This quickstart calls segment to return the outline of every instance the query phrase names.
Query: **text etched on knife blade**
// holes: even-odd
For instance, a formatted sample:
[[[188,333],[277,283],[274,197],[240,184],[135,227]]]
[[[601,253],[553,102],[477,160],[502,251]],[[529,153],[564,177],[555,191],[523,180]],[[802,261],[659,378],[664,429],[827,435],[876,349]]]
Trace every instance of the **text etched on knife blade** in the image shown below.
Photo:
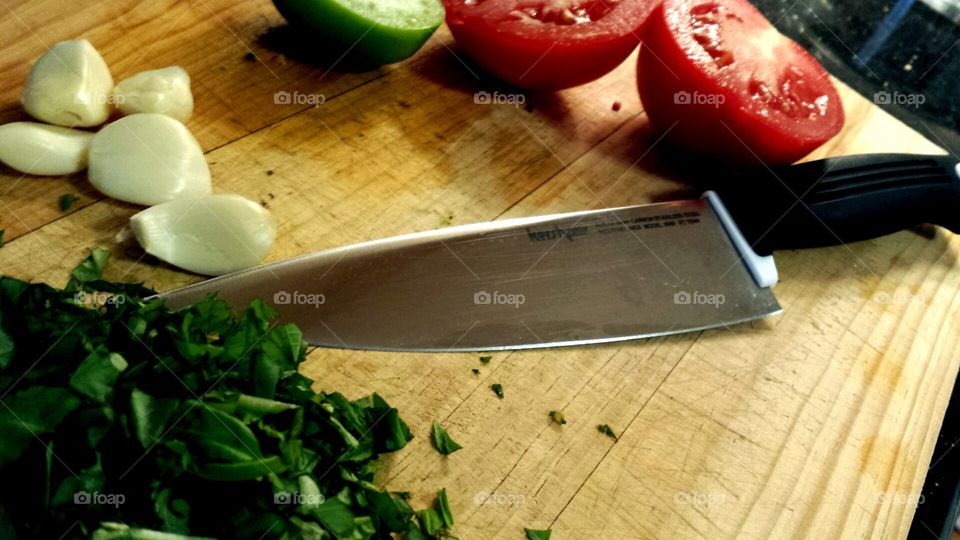
[[[594,232],[599,234],[656,229],[693,225],[700,223],[701,213],[691,211],[649,216],[643,216],[622,220],[606,221],[571,227],[561,227],[555,226],[551,229],[539,230],[527,229],[528,238],[534,242],[538,242],[565,238],[571,241]]]
[[[566,238],[571,241],[580,236],[588,234],[588,227],[582,227],[564,228],[556,228],[548,230],[538,231],[527,231],[530,240],[536,242],[538,241],[553,240],[561,238]]]

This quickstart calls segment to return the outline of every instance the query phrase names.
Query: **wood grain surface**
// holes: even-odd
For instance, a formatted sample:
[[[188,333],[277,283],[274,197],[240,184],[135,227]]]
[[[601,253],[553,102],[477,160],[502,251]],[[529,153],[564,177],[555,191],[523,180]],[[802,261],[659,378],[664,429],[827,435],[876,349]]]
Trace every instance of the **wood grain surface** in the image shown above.
[[[834,248],[776,254],[782,282],[774,289],[786,312],[770,320],[725,329],[623,344],[497,354],[487,367],[473,354],[410,354],[315,350],[305,369],[321,390],[339,390],[352,397],[376,390],[398,407],[417,439],[387,460],[379,478],[391,488],[412,491],[415,503],[427,504],[436,490],[446,486],[456,518],[456,533],[462,539],[523,538],[523,527],[554,529],[554,538],[901,538],[906,535],[960,362],[958,240],[945,231],[931,228]],[[31,63],[56,41],[86,36],[102,52],[118,81],[141,70],[179,63],[192,75],[197,111],[187,124],[208,154],[216,192],[241,194],[269,206],[279,229],[271,261],[349,243],[453,224],[641,203],[696,195],[699,178],[663,152],[635,94],[635,58],[596,83],[560,93],[524,95],[531,107],[476,104],[476,91],[514,93],[467,63],[443,27],[412,60],[366,72],[294,40],[270,2],[262,0],[108,1],[1,0],[0,5],[0,123],[24,118],[17,98]],[[0,251],[0,273],[63,285],[70,269],[95,246],[114,252],[107,279],[140,281],[164,291],[201,279],[144,256],[132,241],[115,239],[138,208],[101,197],[81,175],[59,178],[23,176],[0,168],[0,225],[7,243]],[[848,119],[845,132],[811,157],[881,151],[941,153],[939,148],[840,84]],[[443,458],[429,444],[429,426],[436,417],[465,449]],[[324,97],[320,106],[277,104],[276,92]],[[56,205],[64,192],[82,196],[67,214]],[[621,436],[617,443],[596,431],[597,424],[607,423]],[[553,409],[563,410],[569,423],[555,426],[546,416]],[[502,382],[506,396],[500,401],[488,387]]]

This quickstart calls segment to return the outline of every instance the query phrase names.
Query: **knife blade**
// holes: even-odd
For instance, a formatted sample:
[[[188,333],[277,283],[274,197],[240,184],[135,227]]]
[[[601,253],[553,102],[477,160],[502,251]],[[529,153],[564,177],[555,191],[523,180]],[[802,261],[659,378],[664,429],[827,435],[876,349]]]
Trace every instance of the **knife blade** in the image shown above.
[[[782,247],[813,247],[878,236],[927,221],[959,229],[960,186],[955,164],[937,156],[882,156],[841,157],[756,174],[730,182],[729,189],[708,193],[701,199],[497,221],[417,233],[327,250],[212,279],[161,295],[173,309],[191,304],[213,292],[239,310],[258,297],[278,311],[280,321],[297,323],[309,343],[326,347],[394,351],[478,351],[578,345],[636,339],[740,324],[782,312],[771,290],[778,276],[770,251]]]

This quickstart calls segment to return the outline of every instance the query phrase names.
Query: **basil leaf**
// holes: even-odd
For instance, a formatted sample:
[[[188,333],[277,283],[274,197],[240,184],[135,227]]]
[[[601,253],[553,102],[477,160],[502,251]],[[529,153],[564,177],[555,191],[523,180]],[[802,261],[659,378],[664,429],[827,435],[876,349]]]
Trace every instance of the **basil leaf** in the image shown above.
[[[527,540],[550,540],[551,530],[536,530],[532,529],[524,528]]]
[[[367,490],[366,494],[371,507],[380,520],[382,520],[389,530],[395,532],[403,532],[409,524],[413,514],[409,507],[401,498],[392,496],[391,494],[384,491],[374,490]]]
[[[70,386],[80,394],[88,397],[99,403],[105,403],[112,398],[113,387],[121,372],[127,368],[127,361],[120,355],[101,348],[90,353],[70,378]]]
[[[30,386],[14,393],[0,401],[0,433],[4,433],[0,440],[0,466],[6,465],[20,457],[30,444],[38,440],[40,436],[51,432],[72,412],[80,405],[80,399],[71,391],[63,388],[40,386]]]
[[[314,517],[335,535],[339,538],[344,537],[349,537],[355,531],[355,516],[348,506],[338,499],[330,499],[325,501],[310,512],[311,517]]]
[[[211,463],[200,466],[197,471],[198,476],[206,479],[232,482],[257,479],[272,474],[280,474],[286,470],[286,466],[283,460],[278,456],[263,457],[244,461],[237,461],[229,463]]]
[[[107,250],[97,248],[73,270],[67,290],[74,290],[83,284],[99,280],[107,265],[109,254]]]
[[[425,509],[417,512],[417,518],[422,532],[429,537],[437,538],[444,529],[442,521],[436,511],[432,509]]]
[[[75,201],[76,201],[80,198],[73,194],[68,193],[61,196],[58,202],[60,210],[64,212],[68,211]]]
[[[15,349],[15,345],[13,339],[3,327],[3,317],[1,312],[0,315],[0,371],[8,368],[12,362]]]
[[[445,488],[438,491],[436,502],[436,509],[444,525],[444,527],[448,529],[452,527],[454,523],[454,519],[450,508]]]
[[[455,442],[437,420],[434,420],[432,427],[434,445],[439,452],[444,455],[448,455],[458,450],[462,449],[462,446]]]
[[[602,424],[597,427],[599,432],[611,438],[615,441],[618,441],[618,437],[610,426],[606,424]]]
[[[131,393],[130,403],[132,419],[134,424],[136,436],[143,448],[147,449],[156,444],[167,431],[167,427],[173,419],[174,414],[180,406],[178,400],[156,398],[138,389],[134,389]]]

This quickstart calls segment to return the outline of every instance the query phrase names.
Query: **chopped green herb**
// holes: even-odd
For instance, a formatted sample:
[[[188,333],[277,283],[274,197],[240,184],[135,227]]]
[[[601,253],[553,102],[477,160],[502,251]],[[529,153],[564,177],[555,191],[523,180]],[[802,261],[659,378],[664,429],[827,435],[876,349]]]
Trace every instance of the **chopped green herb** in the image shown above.
[[[433,441],[437,450],[444,455],[448,455],[461,449],[463,447],[453,440],[437,420],[434,420],[432,425]]]
[[[102,281],[109,252],[95,249],[73,272],[66,290],[0,276],[0,475],[5,485],[23,488],[0,490],[0,537],[37,538],[278,538],[437,538],[453,521],[445,491],[439,492],[434,508],[417,514],[406,501],[408,494],[385,491],[373,484],[380,455],[402,449],[413,437],[396,410],[376,394],[352,401],[338,393],[314,393],[311,380],[298,372],[307,350],[296,326],[276,324],[276,313],[257,299],[240,315],[212,296],[174,312],[143,285]],[[102,295],[115,299],[91,309],[77,299],[81,295]]]
[[[104,249],[97,248],[92,251],[90,256],[85,259],[72,271],[70,279],[67,286],[67,290],[73,291],[82,289],[85,284],[96,282],[100,280],[105,269],[111,252]]]
[[[442,521],[445,528],[450,529],[454,523],[454,519],[449,506],[449,503],[445,489],[441,489],[437,494],[436,505],[436,510]]]
[[[550,540],[551,530],[536,530],[532,529],[524,528],[526,535],[527,540]]]
[[[503,399],[504,395],[503,387],[500,383],[496,383],[491,385],[491,388],[498,398]]]
[[[479,375],[480,374],[480,370],[476,368],[474,368],[471,370],[475,375]]]
[[[489,364],[492,359],[492,356],[481,356],[480,358],[480,362],[483,364]]]
[[[561,411],[553,410],[548,413],[551,420],[556,423],[562,425],[566,424],[567,422],[564,415]]]
[[[60,197],[59,202],[59,206],[61,210],[65,212],[69,210],[72,204],[80,198],[72,194],[65,194]]]
[[[430,508],[417,512],[417,519],[419,523],[421,531],[430,538],[437,538],[441,536],[444,529],[443,523],[437,512],[434,509]]]
[[[618,437],[610,426],[606,424],[598,425],[598,431],[603,434],[611,438],[615,441],[618,441]]]
[[[0,248],[2,248],[4,244],[4,240],[3,239],[5,231],[6,230],[0,230]]]
[[[431,540],[431,538],[427,536],[422,532],[418,525],[419,524],[414,524],[400,537],[404,540]]]
[[[551,536],[551,530],[548,529],[544,530],[536,530],[532,529],[524,528],[527,540],[549,540]]]

